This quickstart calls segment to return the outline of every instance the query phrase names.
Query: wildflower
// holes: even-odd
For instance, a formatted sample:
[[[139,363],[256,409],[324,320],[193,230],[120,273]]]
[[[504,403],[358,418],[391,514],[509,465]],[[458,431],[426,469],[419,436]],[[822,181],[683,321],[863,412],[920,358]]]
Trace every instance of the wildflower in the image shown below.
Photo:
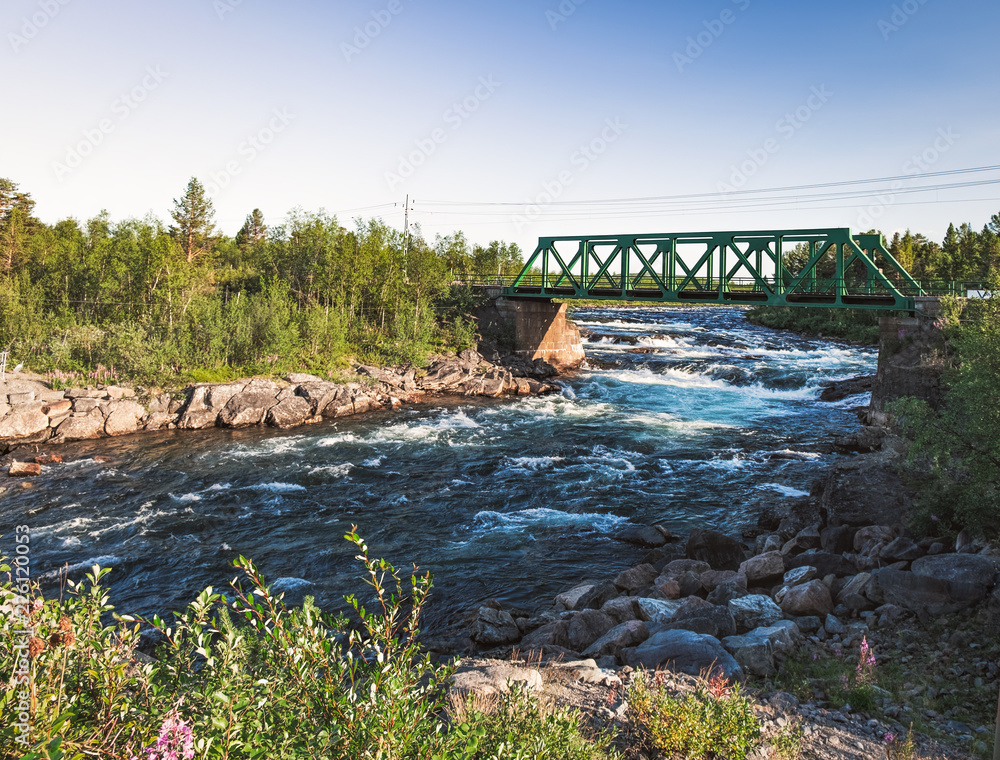
[[[939,519],[937,516],[932,514],[929,518],[933,521],[938,521]]]
[[[167,716],[162,725],[156,743],[145,750],[148,754],[146,760],[191,760],[194,756],[194,742],[191,728],[177,716],[176,709]]]
[[[819,653],[814,651],[812,659],[816,661],[819,657]]]
[[[895,734],[891,732],[885,733],[884,740],[885,744],[890,744],[894,742],[896,738]]]

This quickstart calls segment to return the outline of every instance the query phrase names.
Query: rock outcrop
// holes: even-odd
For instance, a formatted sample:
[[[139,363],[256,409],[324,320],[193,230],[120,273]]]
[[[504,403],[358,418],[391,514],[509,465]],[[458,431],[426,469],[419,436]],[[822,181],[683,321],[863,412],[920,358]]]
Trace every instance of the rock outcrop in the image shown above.
[[[425,371],[410,367],[356,366],[358,382],[336,383],[306,373],[292,373],[280,381],[256,378],[224,383],[192,385],[175,394],[164,393],[139,401],[132,389],[116,386],[103,386],[54,390],[39,381],[20,379],[0,387],[0,447],[43,442],[60,443],[167,429],[197,430],[212,427],[241,428],[264,424],[284,430],[318,420],[358,414],[375,409],[394,408],[433,393],[491,397],[547,393],[557,388],[549,380],[557,371],[544,361],[517,361],[510,367],[493,364],[471,349],[452,357],[436,356]]]

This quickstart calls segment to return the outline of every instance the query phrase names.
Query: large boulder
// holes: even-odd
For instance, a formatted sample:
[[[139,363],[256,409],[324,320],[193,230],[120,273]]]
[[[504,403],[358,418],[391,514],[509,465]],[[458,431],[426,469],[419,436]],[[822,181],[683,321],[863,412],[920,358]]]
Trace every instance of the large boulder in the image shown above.
[[[634,600],[639,608],[639,618],[649,623],[651,627],[658,627],[670,621],[681,606],[682,602],[674,600],[663,600],[640,597]]]
[[[768,596],[755,594],[732,599],[728,603],[728,609],[733,618],[738,632],[743,633],[757,628],[770,626],[783,619],[784,615],[780,607]]]
[[[134,401],[117,401],[110,404],[104,428],[105,432],[108,436],[118,436],[136,432],[140,427],[141,422],[146,414],[146,409]]]
[[[540,672],[533,668],[523,668],[508,662],[498,661],[483,661],[461,666],[452,676],[450,690],[463,699],[472,694],[486,697],[506,693],[514,686],[521,686],[530,691],[540,691],[543,687],[543,679]]]
[[[523,637],[520,644],[520,649],[526,652],[533,650],[543,650],[553,647],[559,647],[569,649],[568,620],[557,620],[541,626]]]
[[[607,615],[599,610],[587,609],[575,615],[569,620],[568,629],[569,647],[576,651],[583,652],[592,644],[615,626],[614,621]]]
[[[652,670],[662,667],[695,676],[705,672],[720,673],[730,680],[743,681],[744,674],[740,666],[715,637],[684,630],[666,630],[653,635],[639,646],[623,650],[622,656],[626,664],[634,668],[641,667]]]
[[[635,597],[622,596],[608,601],[601,607],[601,611],[607,615],[617,624],[632,620],[637,620],[641,619],[640,608]]]
[[[722,640],[723,645],[745,672],[760,676],[769,676],[775,672],[774,653],[791,651],[796,640],[800,635],[797,627],[792,621],[782,620],[769,627],[760,627],[741,635],[727,637]]]
[[[891,603],[912,611],[922,617],[956,613],[981,602],[995,585],[1000,567],[1000,561],[992,557],[964,554],[942,554],[919,558],[913,562],[911,572],[887,568],[872,571],[872,583],[867,590],[868,597],[877,604]]]
[[[11,413],[0,419],[0,439],[19,439],[32,438],[43,435],[48,438],[49,417],[39,409],[32,409],[24,411]]]
[[[520,632],[513,618],[508,612],[484,605],[479,608],[476,619],[473,624],[471,637],[479,646],[489,647],[515,643],[521,638]]]
[[[219,424],[224,427],[235,428],[247,427],[260,424],[268,410],[277,404],[276,393],[268,389],[262,390],[248,390],[235,394],[228,402],[219,414],[218,419]]]
[[[784,558],[780,551],[774,551],[755,556],[748,559],[741,564],[739,570],[740,574],[746,577],[748,586],[757,586],[766,587],[778,582],[782,579],[786,569]]]
[[[86,415],[78,417],[70,417],[64,420],[56,429],[56,434],[52,442],[65,442],[100,438],[104,425],[104,419],[99,416]]]
[[[709,635],[719,639],[736,634],[736,625],[732,615],[726,607],[712,605],[697,597],[693,597],[690,601],[696,600],[703,603],[698,605],[683,604],[668,622],[660,627],[660,630],[681,629]]]
[[[642,564],[623,571],[615,578],[613,582],[616,588],[626,593],[635,591],[641,588],[651,585],[658,574],[656,569],[650,564]]]
[[[863,462],[836,468],[827,478],[821,498],[821,505],[827,516],[827,525],[836,527],[840,525],[861,526],[870,525],[873,514],[886,524],[899,524],[908,513],[911,503],[905,487],[897,473],[890,466],[873,466]]]
[[[665,545],[668,539],[664,534],[654,526],[632,525],[627,527],[618,533],[617,538],[621,541],[642,547],[655,548]]]
[[[855,574],[858,569],[855,565],[842,555],[818,551],[808,551],[802,554],[785,557],[785,569],[791,569],[806,566],[814,567],[818,577],[825,577],[830,574],[840,577]]]
[[[734,538],[713,530],[703,529],[696,529],[690,534],[686,548],[686,556],[690,559],[699,560],[707,563],[713,570],[738,570],[740,565],[745,560],[745,554],[742,544]]]
[[[620,624],[611,629],[601,637],[591,644],[583,653],[585,657],[599,657],[607,655],[618,656],[623,649],[639,645],[649,637],[649,631],[645,623],[639,620],[631,620]]]
[[[313,415],[311,405],[306,399],[299,396],[292,396],[281,401],[276,405],[268,410],[266,417],[266,424],[281,429],[289,429],[302,424]]]
[[[832,611],[834,606],[830,590],[822,581],[814,580],[804,584],[783,589],[783,595],[780,601],[781,610],[789,615],[798,616],[813,616],[824,617]]]

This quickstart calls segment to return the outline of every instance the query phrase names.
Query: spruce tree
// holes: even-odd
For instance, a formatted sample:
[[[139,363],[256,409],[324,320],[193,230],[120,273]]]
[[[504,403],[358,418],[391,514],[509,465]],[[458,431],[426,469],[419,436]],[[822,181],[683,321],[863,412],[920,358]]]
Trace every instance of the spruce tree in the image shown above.
[[[181,247],[188,263],[212,249],[214,226],[212,222],[214,211],[212,202],[206,195],[204,188],[196,178],[192,177],[189,182],[185,194],[180,198],[174,200],[174,209],[170,214],[177,225],[170,228],[171,234]]]

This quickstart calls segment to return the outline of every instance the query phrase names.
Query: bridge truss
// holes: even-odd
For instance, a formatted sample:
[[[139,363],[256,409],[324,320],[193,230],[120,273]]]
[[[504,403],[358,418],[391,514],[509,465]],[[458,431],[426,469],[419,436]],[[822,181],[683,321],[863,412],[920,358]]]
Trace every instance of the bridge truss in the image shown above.
[[[849,228],[737,232],[678,233],[576,237],[543,237],[515,280],[503,289],[504,296],[522,298],[563,298],[653,302],[707,302],[843,308],[914,310],[914,299],[925,294],[919,283],[892,257],[879,234],[852,234]]]

